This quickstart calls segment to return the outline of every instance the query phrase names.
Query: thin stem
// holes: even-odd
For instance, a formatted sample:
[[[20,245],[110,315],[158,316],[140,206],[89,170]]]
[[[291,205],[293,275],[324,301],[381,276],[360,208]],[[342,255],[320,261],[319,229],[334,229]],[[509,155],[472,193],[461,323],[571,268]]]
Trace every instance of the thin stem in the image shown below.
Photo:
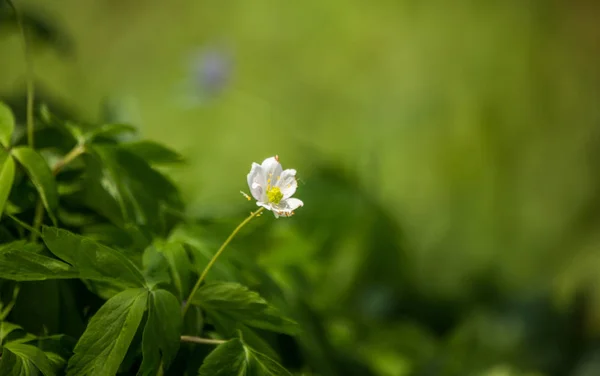
[[[38,198],[35,209],[34,219],[32,227],[33,227],[34,231],[31,232],[30,237],[31,242],[36,242],[39,235],[40,235],[40,231],[39,230],[41,226],[43,220],[44,214],[44,207],[41,198]]]
[[[63,168],[85,152],[85,145],[79,144],[68,153],[60,160],[56,163],[52,169],[52,173],[55,177]],[[32,226],[35,231],[31,231],[31,241],[34,242],[36,241],[39,235],[39,229],[42,223],[44,215],[44,209],[42,200],[39,197],[38,199],[35,210],[33,226]]]
[[[183,336],[180,337],[182,342],[187,342],[200,344],[204,344],[219,345],[228,342],[224,340],[212,339],[198,337],[181,335]]]
[[[52,170],[53,175],[56,176],[65,166],[69,164],[75,159],[79,156],[85,153],[85,145],[79,144],[76,146],[60,160],[55,164]]]
[[[185,302],[182,314],[184,318],[190,306],[190,303],[193,297],[206,277],[208,272],[226,247],[240,230],[244,226],[253,218],[259,214],[265,209],[262,207],[255,211],[251,213],[249,217],[248,217],[238,225],[221,246],[209,262],[203,271],[192,290],[188,298]]]
[[[33,116],[35,91],[34,82],[34,76],[33,61],[28,41],[27,34],[20,11],[18,9],[11,0],[8,0],[8,4],[12,7],[16,18],[19,31],[21,36],[21,40],[25,63],[26,71],[26,81],[27,101],[26,105],[27,127],[27,138],[29,147],[34,148],[34,120]]]

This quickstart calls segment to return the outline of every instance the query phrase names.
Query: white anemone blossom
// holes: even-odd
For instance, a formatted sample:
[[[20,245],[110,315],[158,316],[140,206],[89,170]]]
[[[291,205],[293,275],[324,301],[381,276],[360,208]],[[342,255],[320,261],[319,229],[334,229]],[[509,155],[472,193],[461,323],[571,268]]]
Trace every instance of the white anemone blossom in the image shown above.
[[[280,215],[288,217],[294,214],[294,210],[304,205],[302,201],[296,198],[291,197],[297,189],[296,170],[292,169],[283,170],[279,160],[278,156],[265,159],[261,164],[253,163],[250,172],[247,176],[248,185],[252,195],[257,201],[257,205],[272,211],[277,219]]]

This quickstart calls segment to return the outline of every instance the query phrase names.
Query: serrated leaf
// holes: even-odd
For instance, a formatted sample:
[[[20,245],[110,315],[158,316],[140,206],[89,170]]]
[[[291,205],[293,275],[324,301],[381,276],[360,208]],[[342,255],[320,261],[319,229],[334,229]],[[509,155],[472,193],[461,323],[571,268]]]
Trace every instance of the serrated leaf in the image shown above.
[[[265,301],[258,293],[251,291],[246,287],[237,283],[225,282],[208,282],[197,291],[192,300],[192,304],[196,304],[208,312],[213,311],[218,313],[235,321],[254,327],[282,333],[295,334],[298,328],[296,323],[292,320],[284,317],[276,308]]]
[[[44,352],[38,348],[32,345],[12,342],[5,345],[3,351],[0,363],[0,375],[23,376],[34,376],[40,373],[45,376],[52,376],[56,375],[55,370]]]
[[[280,357],[270,344],[251,328],[226,316],[225,316],[214,311],[206,312],[206,320],[214,326],[217,332],[227,338],[233,338],[237,336],[237,333],[241,333],[245,343],[249,346],[279,362]]]
[[[293,375],[277,362],[263,354],[256,351],[244,344],[241,339],[236,338],[220,345],[208,355],[199,371],[199,376],[291,376]]]
[[[134,133],[138,130],[134,126],[126,124],[104,124],[93,130],[85,134],[85,138],[88,142],[92,142],[96,139],[101,137],[106,138],[113,138],[118,136],[124,133]]]
[[[147,289],[130,289],[122,292],[108,300],[91,319],[85,331],[74,348],[74,354],[68,361],[67,376],[82,376],[86,375],[101,376],[115,375],[126,354],[141,321],[147,304],[148,294]]]
[[[120,147],[134,154],[152,164],[168,164],[179,163],[183,161],[183,157],[178,153],[156,142],[144,140],[136,142],[122,144]]]
[[[28,147],[19,147],[11,149],[11,153],[24,168],[36,188],[47,211],[54,224],[56,220],[54,213],[58,205],[58,193],[55,179],[48,165],[42,156],[34,150]]]
[[[13,159],[9,154],[2,164],[0,168],[0,218],[4,211],[5,205],[8,199],[13,184],[15,173],[15,164]]]
[[[57,228],[44,226],[42,233],[42,238],[50,251],[57,256],[74,266],[80,272],[80,278],[97,280],[109,282],[115,285],[123,287],[141,287],[145,285],[144,277],[138,268],[126,257],[121,252],[98,243],[88,238],[74,234],[66,230]]]
[[[16,241],[0,246],[0,277],[11,280],[20,281],[31,281],[53,279],[78,278],[79,274],[71,265],[61,261],[32,251],[34,246],[21,241]]]
[[[164,369],[167,369],[175,357],[179,349],[182,326],[182,322],[180,304],[176,297],[168,291],[160,289],[150,292],[149,297],[148,319],[145,325],[142,342],[143,360],[138,375],[156,375],[162,358]]]
[[[7,148],[10,146],[11,140],[15,125],[15,121],[14,116],[11,110],[7,105],[0,101],[0,144]]]

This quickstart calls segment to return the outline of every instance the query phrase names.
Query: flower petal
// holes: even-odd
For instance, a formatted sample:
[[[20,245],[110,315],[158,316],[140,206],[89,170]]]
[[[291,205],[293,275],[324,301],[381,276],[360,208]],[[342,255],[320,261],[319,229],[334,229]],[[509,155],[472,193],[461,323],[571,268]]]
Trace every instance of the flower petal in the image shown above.
[[[303,202],[296,198],[289,198],[281,201],[278,205],[273,207],[273,212],[279,216],[283,216],[288,217],[293,215],[294,210],[299,207],[303,206]]]
[[[266,176],[264,173],[262,166],[257,164],[258,163],[253,163],[250,173],[247,176],[247,180],[250,191],[253,197],[258,201],[266,201]]]
[[[302,207],[304,202],[299,199],[295,198],[289,198],[284,201],[286,205],[287,208],[292,211],[297,209],[298,207]]]
[[[280,189],[283,195],[283,199],[287,199],[291,197],[295,192],[297,188],[297,182],[295,177],[296,173],[296,169],[285,169],[281,174],[278,179],[276,184]]]
[[[261,166],[265,176],[266,180],[266,185],[275,185],[276,179],[281,175],[282,171],[282,166],[275,157],[271,157],[264,160]]]

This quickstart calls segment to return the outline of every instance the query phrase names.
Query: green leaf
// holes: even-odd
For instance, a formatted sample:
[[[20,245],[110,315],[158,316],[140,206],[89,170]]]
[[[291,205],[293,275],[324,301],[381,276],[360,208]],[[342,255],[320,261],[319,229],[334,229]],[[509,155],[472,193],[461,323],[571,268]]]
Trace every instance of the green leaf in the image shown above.
[[[4,347],[0,364],[0,375],[23,376],[31,376],[41,374],[45,376],[51,376],[56,375],[55,371],[47,356],[43,351],[36,347],[28,344],[16,343],[7,343]]]
[[[68,121],[64,121],[60,119],[50,111],[49,107],[45,104],[42,104],[40,110],[40,115],[42,120],[47,124],[56,126],[60,129],[64,131],[67,135],[72,137],[74,141],[79,142],[83,142],[85,141],[81,127],[75,124]]]
[[[239,376],[292,376],[292,374],[274,360],[261,353],[260,353],[245,345],[242,340],[237,338],[220,345],[208,355],[199,371],[199,376],[230,376],[234,375]]]
[[[190,290],[192,270],[190,260],[185,249],[181,243],[157,241],[145,251],[144,256],[147,268],[147,279],[153,279],[157,282],[161,282],[165,281],[165,270],[170,280],[173,284],[180,300],[186,298]]]
[[[23,240],[0,245],[0,277],[7,279],[19,281],[31,281],[51,279],[78,278],[79,273],[68,264],[61,261],[32,251],[38,248],[34,245],[25,243]]]
[[[168,164],[179,163],[183,161],[183,157],[178,153],[170,149],[165,146],[155,142],[145,140],[147,141],[141,141],[122,144],[120,147],[134,154],[152,164]]]
[[[98,156],[102,163],[105,182],[112,186],[112,195],[119,204],[124,218],[129,221],[134,220],[136,224],[149,226],[157,232],[162,232],[166,229],[165,216],[166,208],[179,209],[182,205],[178,190],[166,177],[149,165],[147,161],[128,151],[120,148],[108,145],[96,145],[91,150]]]
[[[236,283],[226,282],[208,282],[199,289],[192,300],[192,304],[196,304],[208,312],[212,311],[238,322],[254,327],[282,333],[293,334],[297,332],[297,324],[293,321],[282,316],[276,308],[266,302],[258,293],[251,291],[244,286]]]
[[[15,120],[13,114],[11,110],[7,105],[0,101],[0,144],[7,148],[10,146],[11,140],[15,125]]]
[[[147,304],[148,294],[147,289],[129,289],[118,294],[106,302],[91,319],[85,331],[74,348],[74,356],[68,361],[67,376],[96,375],[108,376],[116,374],[124,358],[141,321]]]
[[[7,156],[0,168],[0,218],[4,210],[5,204],[8,199],[13,184],[15,173],[15,164],[13,159],[11,156]]]
[[[136,129],[134,126],[126,124],[104,124],[93,130],[85,134],[85,139],[89,142],[93,141],[98,138],[113,138],[120,135],[124,133],[135,133]]]
[[[12,149],[11,153],[25,169],[28,175],[36,188],[49,215],[53,222],[56,223],[56,219],[54,213],[58,205],[58,193],[56,183],[52,173],[44,158],[34,150],[28,147],[18,147]]]
[[[25,334],[24,330],[18,325],[4,321],[0,322],[0,347],[16,338],[21,337]]]
[[[50,251],[57,256],[74,266],[80,273],[80,278],[97,280],[111,282],[119,286],[126,287],[141,287],[145,285],[145,280],[139,269],[126,257],[121,252],[98,243],[90,239],[59,228],[49,227],[44,226],[42,233],[42,238]]]
[[[277,361],[281,358],[279,355],[270,344],[251,328],[226,316],[220,314],[213,311],[206,312],[206,321],[212,324],[215,328],[217,332],[226,338],[235,338],[240,332],[245,342],[249,346]]]
[[[149,298],[149,309],[148,318],[144,330],[142,344],[143,360],[138,374],[145,375],[156,375],[160,364],[161,356],[162,355],[164,369],[167,369],[175,357],[179,349],[182,326],[182,322],[180,304],[176,297],[168,291],[159,289],[151,292]]]

